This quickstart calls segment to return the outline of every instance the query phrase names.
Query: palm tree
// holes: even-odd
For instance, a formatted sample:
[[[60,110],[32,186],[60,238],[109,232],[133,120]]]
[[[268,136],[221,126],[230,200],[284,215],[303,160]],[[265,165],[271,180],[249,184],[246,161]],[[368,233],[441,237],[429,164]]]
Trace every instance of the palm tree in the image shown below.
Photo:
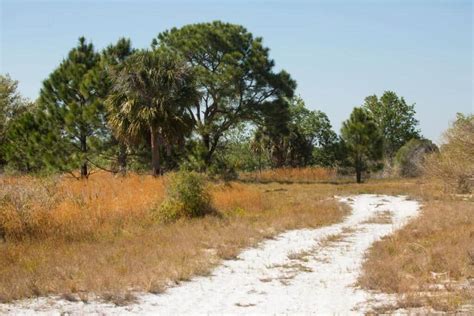
[[[169,148],[175,137],[189,130],[190,126],[189,114],[186,109],[189,104],[193,104],[197,97],[193,74],[185,62],[176,55],[168,51],[161,50],[141,51],[128,58],[123,67],[114,77],[114,86],[107,102],[110,113],[109,122],[117,138],[132,144],[138,142],[146,132],[149,136],[152,154],[152,174],[156,176],[161,174],[160,149],[164,144]]]

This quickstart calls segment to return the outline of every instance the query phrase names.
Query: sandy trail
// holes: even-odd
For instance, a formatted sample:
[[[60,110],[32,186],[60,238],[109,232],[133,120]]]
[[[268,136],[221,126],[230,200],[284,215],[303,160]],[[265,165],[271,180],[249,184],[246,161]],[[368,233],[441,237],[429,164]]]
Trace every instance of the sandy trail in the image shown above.
[[[148,294],[138,294],[139,303],[130,306],[120,307],[99,302],[81,303],[69,302],[55,298],[43,298],[21,301],[11,305],[0,305],[0,313],[23,314],[58,314],[62,313],[83,314],[158,314],[165,315],[190,314],[360,314],[374,295],[354,286],[359,274],[364,254],[373,242],[401,227],[411,218],[417,215],[419,207],[418,203],[402,197],[375,195],[360,195],[341,199],[352,207],[352,213],[341,223],[316,229],[293,230],[279,235],[274,239],[263,242],[259,247],[246,250],[239,255],[238,260],[224,261],[222,265],[215,269],[210,277],[197,277],[191,281],[170,289],[166,293],[158,295]]]

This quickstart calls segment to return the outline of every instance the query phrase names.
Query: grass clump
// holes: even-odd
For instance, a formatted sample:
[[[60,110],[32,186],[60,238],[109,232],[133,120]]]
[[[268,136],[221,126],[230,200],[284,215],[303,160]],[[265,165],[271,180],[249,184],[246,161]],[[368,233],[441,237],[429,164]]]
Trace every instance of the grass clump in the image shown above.
[[[164,222],[172,222],[182,218],[187,218],[202,217],[213,212],[213,209],[211,203],[211,196],[204,175],[198,173],[193,171],[180,171],[173,174],[168,178],[166,190],[167,194],[165,199],[158,208],[157,216],[159,221]]]

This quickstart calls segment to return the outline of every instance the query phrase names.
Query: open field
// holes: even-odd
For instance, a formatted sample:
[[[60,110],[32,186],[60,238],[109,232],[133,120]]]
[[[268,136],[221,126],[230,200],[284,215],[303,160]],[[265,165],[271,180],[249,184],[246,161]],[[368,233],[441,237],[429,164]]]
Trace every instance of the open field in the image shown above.
[[[340,222],[348,215],[348,209],[332,197],[363,193],[403,195],[420,200],[423,206],[420,216],[399,232],[378,242],[368,254],[360,284],[365,288],[391,293],[408,294],[400,302],[401,306],[417,306],[424,302],[442,310],[452,310],[473,299],[472,287],[446,286],[450,290],[443,293],[444,301],[429,299],[432,295],[425,291],[440,281],[431,273],[442,274],[447,272],[451,284],[466,284],[474,275],[470,247],[474,242],[474,221],[472,201],[460,201],[455,197],[443,194],[439,186],[419,180],[373,180],[360,185],[327,180],[297,183],[272,177],[273,182],[263,183],[244,182],[216,183],[211,184],[213,203],[220,215],[166,224],[155,223],[153,210],[164,199],[166,179],[156,179],[147,176],[131,175],[124,178],[98,173],[86,181],[67,179],[2,178],[2,229],[6,242],[0,243],[0,298],[4,302],[22,298],[62,293],[66,298],[87,300],[88,293],[95,293],[117,304],[132,303],[134,298],[126,294],[135,290],[161,293],[169,285],[190,280],[192,276],[206,275],[223,259],[233,259],[243,249],[290,229],[319,227]],[[421,290],[426,292],[424,296],[417,295]]]
[[[116,178],[107,174],[93,176],[87,181],[63,179],[57,181],[28,178],[2,178],[2,228],[6,242],[0,244],[0,296],[3,301],[53,293],[84,293],[90,291],[107,294],[125,292],[129,289],[142,289],[153,292],[160,292],[169,283],[187,280],[193,275],[206,274],[220,259],[233,258],[243,248],[288,229],[326,225],[340,221],[347,213],[346,209],[323,192],[315,194],[310,187],[269,185],[257,185],[236,183],[211,185],[214,205],[221,215],[163,225],[155,222],[153,218],[153,210],[164,198],[163,180],[145,176],[131,175],[124,178]]]
[[[261,315],[312,314],[338,314],[363,313],[370,309],[366,302],[373,297],[372,293],[360,288],[354,290],[353,285],[359,275],[364,254],[373,241],[398,229],[419,212],[419,202],[404,198],[381,195],[357,195],[338,199],[350,207],[352,213],[339,223],[312,229],[297,229],[279,234],[276,238],[262,242],[255,248],[250,248],[240,253],[236,260],[225,260],[220,266],[213,270],[211,276],[197,277],[185,283],[167,290],[166,294],[161,295],[139,292],[134,293],[136,304],[117,306],[93,297],[88,303],[67,301],[59,298],[43,298],[24,301],[11,307],[8,313],[15,314],[31,311],[46,313],[79,314],[146,314],[185,315],[198,313],[208,315],[256,314]],[[378,213],[380,209],[391,209],[393,224],[366,223],[366,219]]]

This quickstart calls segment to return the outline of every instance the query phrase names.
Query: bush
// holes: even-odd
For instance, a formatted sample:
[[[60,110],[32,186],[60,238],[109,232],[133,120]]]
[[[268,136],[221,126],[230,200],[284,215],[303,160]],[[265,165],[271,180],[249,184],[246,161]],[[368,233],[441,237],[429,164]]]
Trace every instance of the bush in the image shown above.
[[[453,191],[459,193],[471,193],[474,179],[474,143],[474,115],[466,115],[458,114],[457,119],[444,135],[445,140],[438,153],[431,155],[425,164],[425,168],[427,175],[444,182],[447,191]]]
[[[225,181],[232,181],[237,179],[238,178],[238,174],[236,168],[231,162],[224,159],[221,159],[217,158],[211,165],[208,169],[209,176],[215,179],[217,179]]]
[[[159,220],[163,222],[171,222],[181,218],[186,218],[201,217],[210,213],[212,213],[211,199],[205,177],[203,175],[193,171],[180,171],[169,176],[167,180],[167,196],[160,206],[157,215]]]
[[[29,178],[29,177],[22,181],[17,182],[13,181],[0,181],[0,240],[21,239],[27,236],[32,237],[41,234],[49,223],[49,216],[50,210],[56,206],[60,200],[60,196],[58,193],[58,189],[54,182],[41,179]]]
[[[395,171],[396,175],[403,177],[416,177],[421,176],[423,170],[422,166],[425,158],[427,154],[432,153],[438,150],[437,146],[429,140],[425,139],[412,139],[399,149],[395,157]]]

